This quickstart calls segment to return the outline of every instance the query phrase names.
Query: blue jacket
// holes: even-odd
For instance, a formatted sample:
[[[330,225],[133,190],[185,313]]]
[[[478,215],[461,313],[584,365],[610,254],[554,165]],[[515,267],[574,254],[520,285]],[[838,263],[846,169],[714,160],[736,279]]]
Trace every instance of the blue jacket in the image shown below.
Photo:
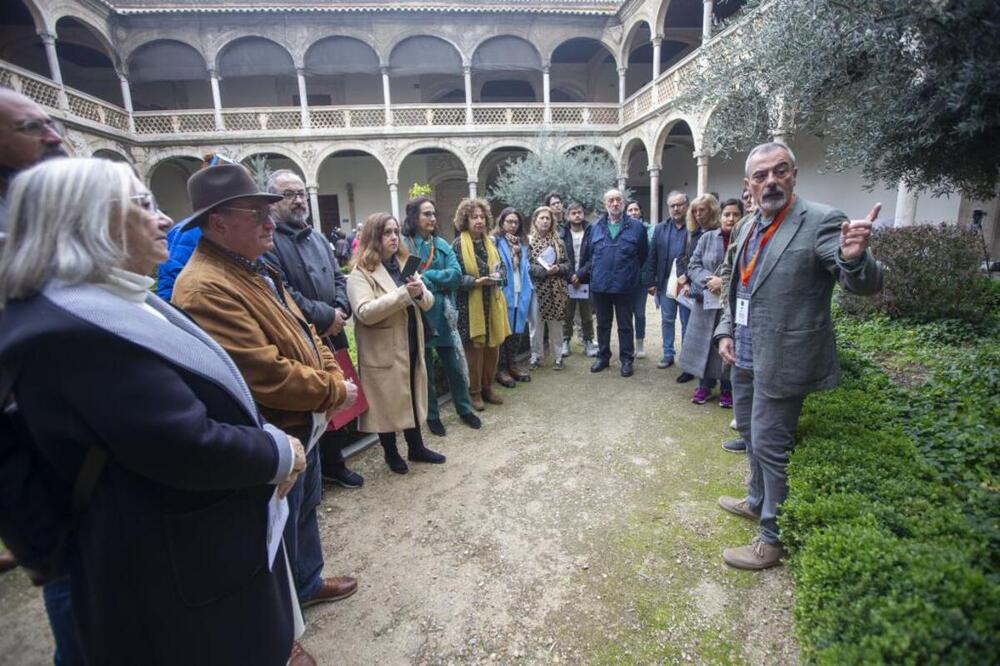
[[[641,222],[627,216],[622,217],[622,230],[615,239],[611,238],[608,228],[608,217],[604,214],[592,227],[590,245],[578,271],[582,282],[589,282],[591,291],[599,293],[633,293],[639,288],[641,267],[646,260],[648,252],[647,230]]]
[[[193,253],[201,236],[201,228],[197,227],[182,231],[184,219],[171,228],[167,235],[169,255],[167,260],[159,266],[157,285],[157,295],[164,300],[170,301],[176,278],[183,269]]]
[[[519,267],[521,288],[519,300],[515,301],[512,258],[510,244],[502,235],[496,242],[504,267],[507,278],[503,287],[503,291],[508,304],[508,317],[511,331],[516,334],[520,334],[524,332],[534,288],[529,274],[530,258],[528,243],[521,243],[521,255]]]

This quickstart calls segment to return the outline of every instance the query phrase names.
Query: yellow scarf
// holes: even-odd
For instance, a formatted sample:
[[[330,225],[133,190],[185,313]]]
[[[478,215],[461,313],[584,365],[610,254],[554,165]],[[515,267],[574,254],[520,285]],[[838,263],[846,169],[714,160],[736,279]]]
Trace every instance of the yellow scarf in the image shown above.
[[[489,335],[487,337],[487,323],[484,315],[483,288],[478,286],[469,291],[469,336],[472,341],[479,345],[499,346],[510,334],[507,312],[507,304],[502,290],[497,285],[491,289],[492,299],[490,305]],[[472,236],[467,231],[463,231],[460,236],[462,259],[466,272],[474,278],[480,277]],[[495,245],[488,235],[484,235],[483,240],[487,255],[487,266],[497,266],[501,260]]]

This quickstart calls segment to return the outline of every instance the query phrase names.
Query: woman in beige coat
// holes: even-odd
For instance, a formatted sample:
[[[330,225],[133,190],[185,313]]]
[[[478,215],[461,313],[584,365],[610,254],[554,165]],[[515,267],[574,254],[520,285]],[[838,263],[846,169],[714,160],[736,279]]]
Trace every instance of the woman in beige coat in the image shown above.
[[[398,221],[387,213],[375,213],[366,220],[359,237],[359,243],[347,281],[347,292],[354,313],[360,381],[370,408],[360,416],[360,431],[378,433],[387,464],[394,473],[405,474],[409,469],[399,454],[396,445],[396,433],[402,430],[408,446],[408,460],[417,462],[444,463],[446,457],[424,447],[419,424],[427,418],[427,375],[424,363],[424,335],[422,317],[417,310],[429,311],[435,302],[432,293],[425,289],[418,274],[403,280],[401,271],[409,252],[401,241]]]

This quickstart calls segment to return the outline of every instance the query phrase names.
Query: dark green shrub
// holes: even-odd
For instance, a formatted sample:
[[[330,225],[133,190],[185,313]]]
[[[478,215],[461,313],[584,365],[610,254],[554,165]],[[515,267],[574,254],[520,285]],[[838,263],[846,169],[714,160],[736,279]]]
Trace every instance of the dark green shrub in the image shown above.
[[[905,318],[923,322],[939,319],[956,319],[981,322],[997,304],[997,291],[980,267],[983,259],[981,240],[977,234],[954,225],[919,225],[910,227],[878,229],[874,232],[871,241],[871,252],[886,268],[885,287],[881,293],[869,298],[863,298],[841,293],[841,303],[849,313],[862,315],[879,311],[893,318]]]

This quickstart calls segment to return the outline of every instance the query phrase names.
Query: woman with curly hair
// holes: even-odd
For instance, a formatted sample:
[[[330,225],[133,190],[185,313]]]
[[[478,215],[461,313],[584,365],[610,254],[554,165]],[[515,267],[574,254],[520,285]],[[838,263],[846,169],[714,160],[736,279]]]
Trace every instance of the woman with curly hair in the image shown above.
[[[531,222],[531,232],[529,237],[531,262],[529,270],[535,289],[530,328],[531,355],[531,368],[540,367],[544,353],[544,326],[548,327],[550,350],[555,370],[562,370],[564,366],[561,351],[566,303],[566,279],[571,269],[565,246],[554,228],[552,210],[546,206],[541,206],[534,211]]]
[[[501,346],[496,381],[505,387],[513,388],[516,382],[530,382],[530,373],[517,365],[516,354],[524,343],[524,336],[534,291],[529,272],[530,261],[528,240],[524,227],[524,219],[521,213],[511,206],[501,212],[499,218],[500,223],[493,236],[504,265],[506,279],[503,289],[508,306],[508,320],[512,333]]]
[[[451,244],[463,273],[457,294],[458,328],[463,344],[468,365],[470,397],[474,408],[481,411],[485,408],[484,401],[502,405],[502,400],[492,389],[497,366],[500,346],[510,334],[508,319],[507,303],[500,285],[503,281],[503,265],[498,249],[488,233],[493,224],[489,206],[485,200],[477,198],[466,198],[459,204],[454,220],[457,236]]]

